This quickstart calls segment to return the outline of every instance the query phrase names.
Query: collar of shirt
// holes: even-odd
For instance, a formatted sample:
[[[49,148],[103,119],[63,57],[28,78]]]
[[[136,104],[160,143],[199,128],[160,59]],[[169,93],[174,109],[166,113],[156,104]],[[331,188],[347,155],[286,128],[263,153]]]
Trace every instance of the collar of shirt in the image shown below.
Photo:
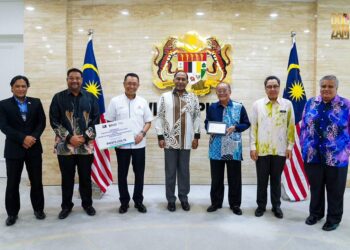
[[[330,103],[333,104],[338,103],[340,100],[340,98],[337,94],[331,101]],[[315,99],[315,102],[319,102],[318,103],[322,102],[322,98],[320,94],[319,97],[318,95]]]
[[[126,94],[124,93],[123,95],[126,100],[131,101],[136,100],[137,94],[134,95],[136,96],[132,99],[128,98]]]
[[[214,107],[216,108],[221,107],[225,108],[220,102],[219,100],[218,102],[214,103]],[[232,101],[231,99],[230,99],[227,106],[233,106]]]
[[[23,102],[22,102],[17,98],[14,96],[13,96],[15,100],[18,105],[22,105],[25,104],[26,106],[27,102],[27,98],[26,96]]]
[[[67,95],[70,95],[75,96],[70,89],[67,89],[67,93],[66,91]],[[83,95],[84,92],[81,88],[78,95]]]
[[[177,94],[178,96],[178,91],[175,87],[173,90],[173,94]],[[184,95],[187,94],[189,93],[185,90],[184,91]]]
[[[267,97],[264,98],[264,103],[265,105],[271,102],[269,98]],[[281,99],[279,96],[276,101],[276,103],[280,104],[281,103]]]

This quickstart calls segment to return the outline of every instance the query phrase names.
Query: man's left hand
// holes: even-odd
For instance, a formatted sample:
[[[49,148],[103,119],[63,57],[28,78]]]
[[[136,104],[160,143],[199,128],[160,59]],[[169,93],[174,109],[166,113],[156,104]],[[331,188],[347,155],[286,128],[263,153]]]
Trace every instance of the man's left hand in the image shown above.
[[[228,128],[227,127],[226,131],[228,135],[234,132],[235,130],[235,126],[232,126]]]
[[[286,158],[290,160],[292,157],[292,151],[287,149],[286,152]]]
[[[192,144],[192,149],[197,149],[198,147],[198,139],[193,139]]]
[[[144,138],[142,133],[140,133],[136,135],[135,140],[135,145],[139,144],[143,139]]]

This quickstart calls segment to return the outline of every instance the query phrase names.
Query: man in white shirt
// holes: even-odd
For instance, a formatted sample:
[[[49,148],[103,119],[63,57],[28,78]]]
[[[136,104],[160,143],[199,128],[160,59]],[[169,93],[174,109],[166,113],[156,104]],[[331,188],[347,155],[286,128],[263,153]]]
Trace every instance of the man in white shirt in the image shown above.
[[[139,87],[139,78],[137,74],[133,73],[127,73],[124,79],[124,85],[125,93],[111,99],[105,118],[109,121],[113,121],[131,119],[132,123],[129,127],[133,130],[135,137],[135,143],[133,144],[122,146],[115,149],[116,151],[118,166],[118,186],[121,205],[119,209],[120,214],[126,213],[129,207],[130,196],[128,191],[127,178],[131,157],[135,179],[133,198],[135,205],[139,212],[146,214],[147,210],[143,203],[143,189],[145,165],[145,158],[146,134],[150,127],[153,116],[147,101],[136,94],[137,90]]]
[[[156,122],[156,129],[158,137],[158,143],[160,148],[164,148],[165,156],[165,173],[166,195],[168,202],[167,210],[173,212],[177,209],[175,204],[176,198],[175,193],[176,177],[178,184],[178,196],[184,211],[189,211],[190,207],[188,200],[188,194],[190,190],[190,173],[189,168],[190,154],[190,150],[198,148],[198,140],[200,137],[200,110],[197,96],[186,91],[186,87],[188,83],[188,76],[186,72],[182,71],[178,71],[174,76],[174,82],[175,86],[174,90],[164,93],[160,98],[158,105],[158,114]]]
[[[280,81],[276,76],[268,76],[264,82],[267,97],[257,100],[253,105],[253,110],[251,118],[250,143],[250,155],[252,160],[256,161],[257,179],[257,201],[258,207],[255,212],[255,216],[259,217],[263,215],[266,209],[267,199],[267,188],[270,176],[270,183],[272,211],[277,218],[283,218],[283,213],[280,207],[281,203],[280,199],[281,195],[281,176],[285,164],[286,158],[290,159],[292,155],[292,150],[294,143],[294,126],[295,128],[293,105],[289,100],[279,97]]]

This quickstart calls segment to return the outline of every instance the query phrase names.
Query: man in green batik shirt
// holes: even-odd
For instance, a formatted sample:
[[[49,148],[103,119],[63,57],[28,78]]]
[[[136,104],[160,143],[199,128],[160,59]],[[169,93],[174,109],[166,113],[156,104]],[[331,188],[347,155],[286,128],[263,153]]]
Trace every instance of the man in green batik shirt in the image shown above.
[[[267,199],[267,187],[270,176],[270,189],[271,195],[272,211],[277,218],[283,218],[283,213],[280,207],[281,203],[280,199],[281,195],[281,176],[285,164],[286,158],[290,159],[292,155],[292,150],[294,143],[294,136],[295,124],[294,113],[292,104],[289,100],[279,97],[280,81],[276,76],[269,76],[264,81],[266,97],[258,100],[253,104],[253,109],[251,119],[250,144],[250,158],[256,162],[257,178],[257,201],[258,207],[255,212],[255,216],[259,217],[263,215],[266,209]]]

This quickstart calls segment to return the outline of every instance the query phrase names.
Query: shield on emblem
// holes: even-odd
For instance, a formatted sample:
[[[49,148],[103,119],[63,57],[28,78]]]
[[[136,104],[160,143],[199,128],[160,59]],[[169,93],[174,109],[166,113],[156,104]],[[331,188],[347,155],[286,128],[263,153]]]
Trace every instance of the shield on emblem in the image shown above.
[[[187,73],[188,75],[189,84],[193,85],[194,84],[201,80],[204,80],[206,76],[207,62],[207,55],[204,51],[204,53],[179,53],[177,54],[178,64],[178,70],[181,70]]]

